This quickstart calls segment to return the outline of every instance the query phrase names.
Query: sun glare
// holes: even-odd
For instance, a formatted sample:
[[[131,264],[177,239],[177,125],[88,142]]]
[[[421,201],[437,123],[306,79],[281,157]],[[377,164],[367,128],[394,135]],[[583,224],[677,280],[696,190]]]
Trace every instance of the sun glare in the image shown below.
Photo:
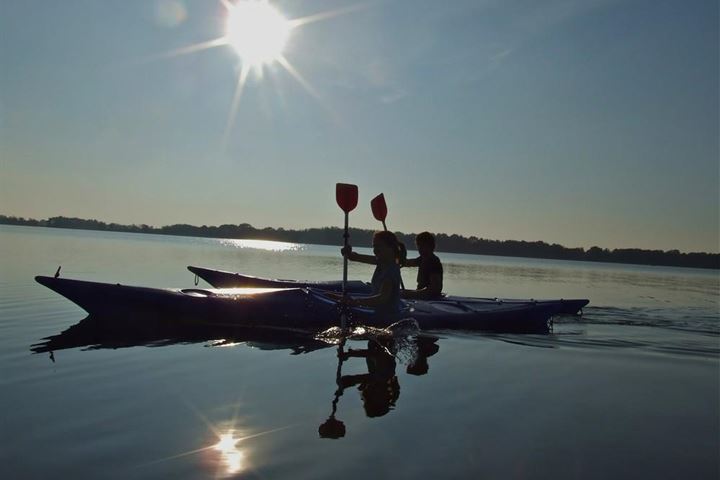
[[[288,19],[267,0],[219,0],[227,12],[224,35],[153,56],[148,59],[169,58],[199,52],[222,46],[230,46],[240,58],[241,67],[238,75],[234,94],[231,101],[222,143],[226,148],[247,80],[251,72],[255,73],[258,79],[262,79],[264,74],[263,66],[276,63],[298,82],[302,88],[319,101],[323,107],[333,113],[318,93],[284,54],[291,32],[301,27],[364,9],[369,4],[357,4],[333,10],[325,11],[299,18]],[[274,74],[271,68],[268,73]]]
[[[229,7],[226,28],[226,39],[243,61],[254,68],[270,63],[280,58],[287,43],[291,28],[290,22],[283,17],[280,12],[265,1],[242,0]]]

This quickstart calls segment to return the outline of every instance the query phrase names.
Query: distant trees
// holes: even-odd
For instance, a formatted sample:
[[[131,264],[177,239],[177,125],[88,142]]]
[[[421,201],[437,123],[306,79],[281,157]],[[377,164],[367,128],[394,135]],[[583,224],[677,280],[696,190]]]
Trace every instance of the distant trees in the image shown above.
[[[600,262],[641,264],[716,269],[720,269],[720,254],[700,253],[683,253],[677,250],[647,250],[632,248],[610,250],[595,246],[586,250],[582,248],[569,248],[556,244],[550,244],[540,241],[493,240],[440,233],[436,235],[437,250],[445,252],[488,255]],[[179,224],[157,227],[146,225],[124,225],[93,220],[59,216],[43,220],[27,219],[20,217],[0,215],[0,224],[141,233],[220,238],[273,240],[277,241],[331,245],[339,245],[342,237],[342,229],[335,227],[329,227],[294,230],[268,228],[258,229],[246,223],[236,225],[228,224],[217,226]],[[373,230],[350,228],[353,245],[360,246],[371,246]],[[410,247],[414,244],[414,234],[396,233],[400,240]]]

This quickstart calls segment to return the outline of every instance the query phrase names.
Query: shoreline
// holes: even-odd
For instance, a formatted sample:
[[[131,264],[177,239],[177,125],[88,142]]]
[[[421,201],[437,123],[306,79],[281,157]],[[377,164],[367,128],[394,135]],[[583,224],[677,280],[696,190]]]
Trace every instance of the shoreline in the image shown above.
[[[140,234],[159,235],[173,237],[202,238],[222,240],[256,240],[327,246],[339,246],[338,242],[306,241],[297,239],[277,238],[259,236],[243,237],[207,235],[200,235],[189,232],[157,231],[165,227],[148,229],[144,231],[130,228],[125,229],[126,225],[117,225],[117,228],[88,228],[84,226],[64,226],[11,223],[7,222],[0,215],[0,225],[68,230],[93,231],[102,232]],[[703,253],[717,264],[704,266],[663,263],[658,263],[623,261],[614,261],[610,259],[595,260],[587,258],[563,258],[559,256],[540,256],[514,255],[510,253],[489,253],[444,249],[439,245],[436,252],[441,253],[456,254],[505,258],[523,258],[535,260],[549,260],[564,261],[576,263],[584,263],[614,265],[624,265],[650,267],[665,267],[689,269],[707,271],[720,270],[720,254],[713,254]],[[359,241],[356,245],[361,248],[369,248]],[[334,231],[335,227],[325,227],[324,231]],[[281,230],[281,232],[295,233],[303,231]],[[368,230],[355,229],[366,234],[373,232]]]

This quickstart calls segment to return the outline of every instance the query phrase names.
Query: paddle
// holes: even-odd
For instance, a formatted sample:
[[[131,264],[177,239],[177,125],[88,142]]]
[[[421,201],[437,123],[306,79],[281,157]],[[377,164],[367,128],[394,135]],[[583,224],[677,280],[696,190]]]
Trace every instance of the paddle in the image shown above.
[[[385,222],[387,215],[387,207],[383,192],[375,197],[371,201],[371,206],[372,212],[376,220],[382,222],[384,230],[387,231],[386,223]]]
[[[387,215],[388,211],[383,192],[375,197],[371,201],[371,208],[373,215],[375,219],[381,222],[385,231],[387,231],[386,222],[385,222]],[[402,253],[404,257],[406,255],[406,251],[404,245],[400,244],[403,251]],[[402,290],[405,290],[404,283],[401,277],[400,281]]]
[[[358,186],[350,184],[336,183],[336,201],[338,205],[344,212],[344,246],[346,250],[349,245],[349,212],[356,208],[358,201]],[[343,270],[342,293],[344,299],[347,294],[348,258],[344,254],[343,265]],[[345,307],[341,314],[341,328],[345,329],[347,323],[346,318]]]

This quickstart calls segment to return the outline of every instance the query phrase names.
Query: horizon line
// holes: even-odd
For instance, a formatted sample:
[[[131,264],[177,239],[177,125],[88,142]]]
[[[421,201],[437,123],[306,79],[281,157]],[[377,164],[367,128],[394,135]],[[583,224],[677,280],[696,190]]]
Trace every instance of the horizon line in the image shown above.
[[[225,223],[218,225],[196,225],[189,223],[179,223],[167,224],[159,226],[145,223],[128,223],[109,222],[93,218],[72,217],[63,215],[49,216],[44,219],[40,219],[11,215],[0,214],[0,219],[15,219],[22,221],[46,222],[52,219],[61,218],[72,220],[89,221],[102,223],[106,225],[116,225],[120,227],[146,227],[154,229],[160,229],[178,226],[186,226],[196,228],[219,228],[223,226],[232,226],[236,227],[246,225],[256,230],[264,230],[269,229],[277,231],[281,229],[285,232],[301,232],[310,230],[331,229],[343,230],[340,226],[315,226],[299,228],[290,228],[273,226],[257,227],[247,222],[235,223]],[[636,250],[648,252],[679,253],[685,255],[697,254],[706,255],[720,255],[720,251],[716,252],[702,251],[682,251],[676,248],[667,250],[637,247],[624,247],[608,248],[595,245],[588,247],[571,247],[557,243],[551,243],[541,240],[497,239],[480,237],[473,235],[467,236],[454,233],[438,232],[430,232],[437,236],[442,235],[446,237],[456,236],[469,241],[473,239],[491,242],[497,242],[539,243],[543,243],[549,246],[559,246],[568,250],[575,250],[580,249],[586,252],[592,249],[596,248],[609,252],[620,250]],[[355,227],[350,227],[351,230],[370,232],[380,231],[378,229]],[[399,230],[389,230],[394,233],[406,236],[414,236],[419,232],[403,232]],[[0,225],[5,223],[0,221]]]

